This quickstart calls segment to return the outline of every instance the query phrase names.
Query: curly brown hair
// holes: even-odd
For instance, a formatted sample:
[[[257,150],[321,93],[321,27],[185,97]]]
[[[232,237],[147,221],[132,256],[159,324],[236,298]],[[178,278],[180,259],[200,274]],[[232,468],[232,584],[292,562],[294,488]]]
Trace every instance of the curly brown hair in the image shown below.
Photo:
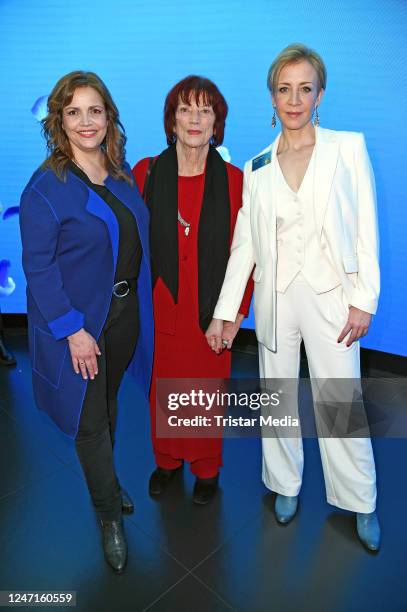
[[[75,90],[81,87],[91,87],[99,93],[103,100],[105,107],[107,119],[107,132],[102,147],[105,153],[106,169],[112,177],[124,180],[133,185],[133,178],[123,170],[125,159],[125,145],[126,141],[125,130],[119,119],[119,112],[106,85],[95,73],[86,71],[73,71],[64,76],[57,82],[48,98],[48,115],[42,120],[43,132],[47,144],[48,156],[42,167],[52,169],[60,179],[64,179],[66,165],[73,156],[71,146],[62,126],[62,110],[71,103]]]

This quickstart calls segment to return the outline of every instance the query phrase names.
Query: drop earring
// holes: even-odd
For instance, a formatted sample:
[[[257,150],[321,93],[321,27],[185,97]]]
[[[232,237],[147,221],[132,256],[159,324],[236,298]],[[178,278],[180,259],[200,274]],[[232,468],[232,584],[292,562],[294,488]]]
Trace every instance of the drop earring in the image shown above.
[[[315,127],[318,127],[320,124],[320,120],[318,112],[318,106],[315,106],[314,113],[314,119],[313,123]]]
[[[275,106],[274,108],[273,106],[274,110],[271,122],[271,127],[274,128],[275,128],[277,123],[276,118],[276,113]]]

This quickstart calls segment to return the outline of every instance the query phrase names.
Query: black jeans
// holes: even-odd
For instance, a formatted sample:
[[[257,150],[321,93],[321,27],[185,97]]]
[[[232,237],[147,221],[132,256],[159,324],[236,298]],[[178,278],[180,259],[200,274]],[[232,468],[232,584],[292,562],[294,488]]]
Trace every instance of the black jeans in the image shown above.
[[[133,355],[136,345],[139,331],[137,294],[133,289],[126,297],[120,298],[113,296],[107,319],[97,343],[102,354],[98,358],[98,374],[93,381],[89,379],[82,410],[76,442],[76,448],[84,473],[92,500],[99,518],[103,520],[119,520],[121,513],[121,503],[120,486],[115,471],[113,457],[113,450],[117,416],[117,393],[125,370]]]

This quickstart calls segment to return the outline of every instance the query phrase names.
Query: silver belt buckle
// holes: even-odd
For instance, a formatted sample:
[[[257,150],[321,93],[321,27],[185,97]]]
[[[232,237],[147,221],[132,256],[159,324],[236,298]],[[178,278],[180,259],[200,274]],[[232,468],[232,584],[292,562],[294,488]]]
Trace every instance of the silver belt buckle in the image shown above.
[[[129,294],[130,290],[130,288],[128,282],[125,280],[123,280],[113,285],[113,295],[117,297],[117,298],[121,298],[125,297]],[[125,285],[126,289],[127,289],[125,293],[118,294],[116,291],[121,285]]]

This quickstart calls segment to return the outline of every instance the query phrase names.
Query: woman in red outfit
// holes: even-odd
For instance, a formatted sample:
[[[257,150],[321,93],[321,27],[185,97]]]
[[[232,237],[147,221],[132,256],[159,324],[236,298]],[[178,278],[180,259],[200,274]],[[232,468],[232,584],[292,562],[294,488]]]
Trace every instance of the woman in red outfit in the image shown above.
[[[155,323],[155,339],[152,384],[150,397],[153,447],[157,466],[150,479],[149,490],[152,495],[161,494],[185,459],[190,462],[192,472],[196,477],[193,497],[194,503],[205,504],[212,498],[217,490],[219,468],[222,464],[222,438],[160,438],[156,436],[156,385],[159,378],[230,378],[231,354],[229,350],[218,354],[210,350],[204,334],[211,320],[225,274],[236,217],[242,202],[242,171],[223,160],[215,147],[222,144],[228,105],[219,90],[210,80],[197,76],[189,76],[175,85],[167,96],[164,108],[164,122],[168,146],[156,159],[146,158],[138,162],[133,170],[138,187],[144,194],[151,213],[151,252],[155,282],[153,296]],[[253,287],[249,284],[235,323],[230,323],[232,334],[237,333],[241,322],[248,312]]]

